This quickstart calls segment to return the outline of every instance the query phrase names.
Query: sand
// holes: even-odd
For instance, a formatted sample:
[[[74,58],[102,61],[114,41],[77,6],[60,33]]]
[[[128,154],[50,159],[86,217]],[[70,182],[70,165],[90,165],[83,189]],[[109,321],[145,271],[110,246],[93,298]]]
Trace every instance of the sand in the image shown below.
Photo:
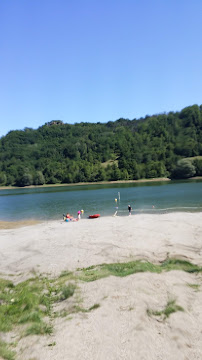
[[[84,307],[88,308],[96,303],[100,304],[99,308],[88,313],[81,313],[73,314],[69,321],[65,318],[58,318],[54,320],[54,331],[52,336],[32,336],[20,339],[16,348],[18,355],[17,360],[62,360],[66,359],[77,360],[115,360],[119,359],[130,360],[191,360],[202,359],[202,274],[191,274],[181,271],[172,271],[159,274],[151,273],[140,273],[121,278],[112,276],[89,283],[79,283],[80,293]],[[202,213],[173,213],[158,215],[136,215],[121,217],[109,217],[90,220],[84,219],[74,223],[68,223],[61,221],[54,221],[11,229],[0,229],[0,268],[1,276],[13,276],[14,281],[20,281],[30,276],[33,272],[57,276],[64,270],[74,271],[78,268],[104,263],[123,262],[139,259],[147,260],[158,264],[168,257],[185,259],[202,267]],[[183,307],[184,311],[178,311],[170,315],[166,320],[158,316],[148,316],[147,310],[162,310],[170,299],[174,299],[179,306]],[[193,288],[189,285],[199,285]]]

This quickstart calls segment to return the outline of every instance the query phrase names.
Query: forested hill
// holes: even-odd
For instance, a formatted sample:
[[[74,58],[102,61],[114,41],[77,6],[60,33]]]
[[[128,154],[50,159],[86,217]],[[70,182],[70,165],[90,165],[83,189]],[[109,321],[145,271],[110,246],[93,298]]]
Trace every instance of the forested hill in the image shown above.
[[[65,124],[61,121],[52,121],[40,127],[36,130],[29,128],[19,131],[11,131],[5,136],[0,139],[0,185],[9,185],[24,186],[34,184],[44,184],[86,182],[134,179],[160,177],[183,178],[195,175],[202,175],[202,161],[200,157],[202,153],[202,106],[193,105],[185,108],[180,112],[173,112],[145,117],[138,120],[121,119],[103,124],[99,123],[83,123],[71,125]],[[190,157],[194,159],[184,159]]]

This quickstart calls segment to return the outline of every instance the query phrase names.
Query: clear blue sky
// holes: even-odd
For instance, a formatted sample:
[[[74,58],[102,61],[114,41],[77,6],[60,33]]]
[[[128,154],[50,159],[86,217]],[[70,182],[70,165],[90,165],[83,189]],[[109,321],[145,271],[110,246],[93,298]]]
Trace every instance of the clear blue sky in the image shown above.
[[[101,122],[114,121],[121,117],[132,119],[157,113],[181,110],[185,106],[202,103],[202,0],[32,0],[0,0],[0,136],[5,135],[8,131],[28,127],[36,128],[53,119],[62,119],[65,123],[86,122]]]

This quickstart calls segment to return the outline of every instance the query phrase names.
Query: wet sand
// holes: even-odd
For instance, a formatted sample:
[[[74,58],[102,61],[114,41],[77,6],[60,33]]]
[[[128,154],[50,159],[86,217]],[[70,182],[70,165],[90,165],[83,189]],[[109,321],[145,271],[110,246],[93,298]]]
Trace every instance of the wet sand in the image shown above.
[[[35,225],[40,223],[40,221],[36,220],[25,220],[21,221],[0,221],[0,230],[5,229],[13,229],[22,227]]]

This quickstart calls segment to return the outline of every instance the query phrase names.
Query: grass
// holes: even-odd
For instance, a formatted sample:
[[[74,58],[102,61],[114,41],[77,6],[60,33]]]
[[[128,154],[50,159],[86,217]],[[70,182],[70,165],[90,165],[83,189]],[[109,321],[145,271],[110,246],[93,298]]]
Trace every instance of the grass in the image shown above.
[[[198,284],[186,284],[190,287],[193,288],[196,292],[199,291],[200,287],[200,285]]]
[[[60,278],[64,277],[68,277],[69,278],[73,276],[73,273],[67,270],[63,271],[62,271],[59,277]]]
[[[121,263],[103,264],[95,266],[91,266],[87,268],[78,269],[78,278],[83,281],[88,282],[94,281],[103,278],[113,275],[113,276],[124,277],[133,274],[143,272],[147,272],[160,273],[164,271],[179,270],[185,271],[191,273],[195,273],[202,272],[202,268],[198,266],[187,261],[176,259],[167,259],[159,265],[156,265],[146,261],[142,261],[138,260],[125,263]]]
[[[48,346],[51,347],[55,346],[56,344],[56,342],[52,342],[54,343],[49,343]]]
[[[15,353],[9,349],[9,345],[8,344],[4,342],[0,339],[0,357],[1,357],[6,360],[14,360],[15,358]]]
[[[41,323],[35,323],[28,327],[25,332],[25,336],[32,335],[48,335],[52,334],[53,330],[52,326],[43,322],[39,322]]]
[[[73,295],[75,291],[76,287],[75,285],[70,283],[69,285],[64,285],[61,289],[60,298],[59,296],[60,301],[66,300],[67,299],[72,296],[73,296]]]
[[[15,286],[10,282],[3,282],[1,278],[0,299],[1,299],[0,314],[0,331],[8,331],[12,330],[13,326],[20,324],[29,323],[41,322],[43,317],[49,313],[51,305],[51,298],[47,291],[47,294],[43,293],[44,288],[44,284],[42,279],[36,277],[23,282]],[[41,305],[44,305],[43,311]]]
[[[55,279],[49,279],[46,277],[36,276],[18,284],[15,286],[10,280],[0,279],[0,332],[8,332],[21,325],[23,325],[23,333],[21,330],[21,336],[36,335],[49,335],[53,332],[53,328],[51,324],[51,320],[53,317],[53,305],[59,302],[64,301],[73,296],[77,285],[68,281],[73,278],[72,273],[68,272],[63,272],[59,278]],[[14,352],[11,351],[6,343],[0,341],[0,355],[3,359],[14,360],[15,356]]]
[[[96,304],[98,303],[95,304],[92,306],[86,309],[81,307],[77,305],[78,306],[74,306],[74,308],[73,312],[76,313],[80,312],[87,313],[100,307],[100,304]]]
[[[98,303],[95,304],[88,309],[88,311],[91,311],[96,309],[100,307],[100,304],[96,304]]]
[[[160,264],[153,264],[149,262],[140,260],[121,263],[103,264],[86,268],[79,269],[74,273],[67,271],[63,271],[59,277],[55,279],[51,279],[41,276],[35,276],[21,283],[15,285],[9,280],[0,278],[0,332],[7,332],[23,324],[23,335],[26,336],[35,334],[38,335],[51,334],[53,330],[51,323],[51,319],[55,316],[68,316],[77,312],[89,312],[98,308],[100,305],[96,304],[86,309],[81,307],[75,299],[74,304],[59,313],[53,313],[53,305],[62,301],[66,301],[73,296],[77,287],[77,281],[82,281],[89,282],[110,276],[124,277],[133,274],[143,272],[161,273],[165,271],[178,270],[185,271],[189,273],[197,273],[202,272],[202,268],[187,261],[176,259],[167,259]],[[148,314],[152,315],[168,317],[172,312],[184,310],[172,300],[168,302],[164,310],[158,311],[148,310]],[[14,352],[10,351],[8,345],[1,341],[0,344],[0,356],[5,359],[14,360]],[[194,289],[198,290],[200,285],[194,284],[187,284]]]
[[[200,267],[197,265],[196,265],[184,260],[174,259],[167,259],[161,264],[162,270],[168,271],[175,270],[181,270],[190,273],[197,273],[202,272],[202,267]]]
[[[176,312],[179,311],[184,311],[184,309],[180,306],[176,304],[176,300],[172,299],[174,300],[169,300],[166,305],[164,309],[160,311],[157,311],[149,309],[147,310],[147,314],[150,316],[163,316],[164,319],[168,318],[171,314]]]
[[[16,326],[22,324],[28,325],[26,332],[26,334],[44,334],[51,333],[50,326],[43,321],[44,316],[51,318],[53,304],[59,301],[63,301],[74,295],[76,285],[72,283],[66,284],[66,276],[55,280],[51,280],[41,277],[36,277],[25,281],[15,286],[11,281],[0,279],[0,331],[5,332],[11,331]]]

